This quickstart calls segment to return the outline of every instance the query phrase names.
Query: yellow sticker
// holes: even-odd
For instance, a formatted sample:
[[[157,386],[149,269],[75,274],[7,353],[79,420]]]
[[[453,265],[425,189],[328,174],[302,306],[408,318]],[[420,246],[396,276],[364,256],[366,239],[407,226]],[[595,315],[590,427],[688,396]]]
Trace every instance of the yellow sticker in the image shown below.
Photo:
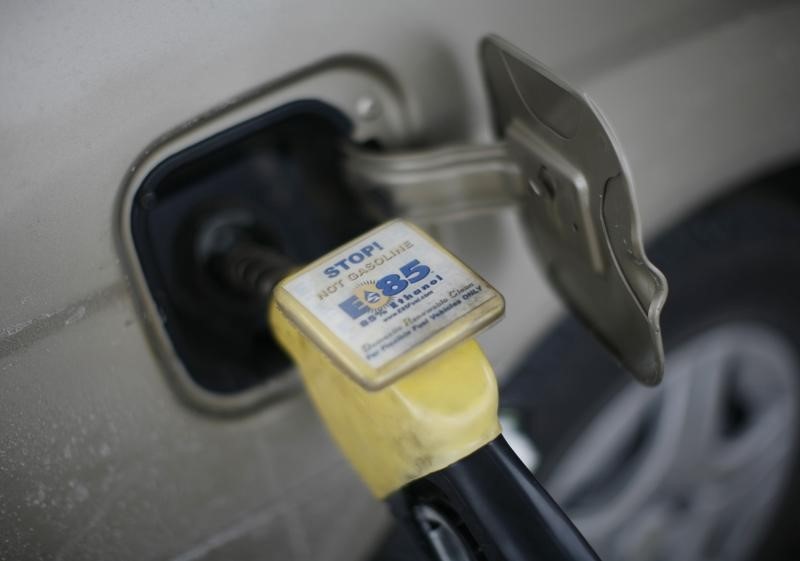
[[[276,303],[293,323],[350,376],[366,388],[377,389],[483,329],[503,314],[503,298],[484,280],[417,228],[400,219],[379,227],[325,256],[281,282],[275,292]]]

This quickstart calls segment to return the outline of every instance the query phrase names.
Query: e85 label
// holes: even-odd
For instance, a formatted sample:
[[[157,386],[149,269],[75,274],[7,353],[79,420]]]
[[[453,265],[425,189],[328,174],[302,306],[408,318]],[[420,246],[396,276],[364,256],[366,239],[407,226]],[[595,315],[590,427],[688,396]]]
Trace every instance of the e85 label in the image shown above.
[[[401,266],[398,273],[387,274],[374,282],[368,282],[357,287],[354,294],[339,304],[340,308],[352,318],[357,319],[366,313],[382,308],[391,301],[393,297],[399,295],[410,286],[419,282],[428,277],[431,271],[430,267],[421,263],[417,258]]]

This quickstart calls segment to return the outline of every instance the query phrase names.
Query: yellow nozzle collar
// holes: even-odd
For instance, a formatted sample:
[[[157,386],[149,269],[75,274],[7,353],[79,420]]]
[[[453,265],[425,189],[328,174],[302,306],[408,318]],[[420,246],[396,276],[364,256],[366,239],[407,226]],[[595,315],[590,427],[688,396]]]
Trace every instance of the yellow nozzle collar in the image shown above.
[[[269,311],[270,324],[277,339],[294,360],[317,410],[342,451],[376,497],[383,498],[409,482],[444,468],[476,450],[496,437],[501,432],[497,416],[498,394],[496,381],[492,368],[475,340],[470,339],[447,351],[381,390],[369,391],[357,384],[338,367],[306,336],[301,333],[273,302]]]

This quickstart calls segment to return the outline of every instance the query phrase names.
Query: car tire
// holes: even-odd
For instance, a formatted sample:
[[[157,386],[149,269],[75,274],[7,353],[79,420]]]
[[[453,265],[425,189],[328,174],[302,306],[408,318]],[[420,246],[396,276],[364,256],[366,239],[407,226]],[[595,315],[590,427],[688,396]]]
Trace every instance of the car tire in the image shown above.
[[[670,295],[661,320],[668,362],[663,397],[651,398],[647,392],[660,391],[632,388],[633,382],[582,327],[570,318],[560,323],[507,380],[502,389],[502,410],[532,443],[540,456],[535,472],[581,527],[583,520],[598,536],[587,535],[604,559],[676,559],[690,561],[686,541],[697,540],[692,547],[697,559],[786,559],[799,552],[796,522],[800,517],[800,445],[797,409],[800,401],[800,207],[782,194],[791,181],[790,177],[769,182],[708,207],[664,234],[648,250],[669,281]],[[769,453],[776,467],[761,481],[753,481],[742,511],[754,510],[761,527],[726,535],[739,523],[730,508],[710,509],[709,480],[722,502],[740,491],[742,476],[709,475],[708,461],[718,447],[682,452],[690,461],[675,461],[675,468],[662,469],[673,457],[652,458],[665,441],[654,436],[665,434],[657,424],[665,422],[668,396],[676,394],[670,364],[687,365],[687,348],[700,357],[725,347],[731,356],[739,356],[726,371],[745,361],[756,374],[721,372],[719,386],[743,385],[741,380],[775,368],[776,385],[767,404],[757,406],[782,421],[774,426],[775,440],[768,446],[751,445],[738,469],[764,470]],[[744,396],[725,391],[713,413],[700,413],[686,421],[678,442],[693,440],[693,426],[713,423],[717,432],[734,428],[743,432],[742,423],[762,421],[741,403],[763,390],[751,391],[752,381]],[[661,471],[662,483],[650,478],[651,505],[619,517],[619,527],[604,526],[601,516],[611,517],[618,497],[630,498],[630,490],[647,466],[653,472]],[[635,409],[635,399],[652,401],[646,416],[619,418],[623,400]],[[687,384],[707,383],[706,367],[695,367]],[[725,549],[737,535],[747,537],[736,555]],[[630,442],[620,443],[617,433],[623,431]],[[619,453],[615,456],[602,447],[617,446]],[[636,422],[644,428],[619,428]],[[689,529],[679,531],[682,521],[689,521]],[[783,362],[772,368],[779,355],[785,355]],[[598,423],[605,423],[606,432],[598,432]],[[745,353],[750,347],[756,359]]]

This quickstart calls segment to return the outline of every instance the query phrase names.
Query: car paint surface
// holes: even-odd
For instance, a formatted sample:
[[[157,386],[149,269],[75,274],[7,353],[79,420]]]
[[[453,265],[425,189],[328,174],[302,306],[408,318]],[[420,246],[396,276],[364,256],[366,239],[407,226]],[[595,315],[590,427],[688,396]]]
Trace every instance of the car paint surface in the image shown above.
[[[368,56],[386,69],[401,87],[413,116],[408,145],[490,140],[493,132],[477,56],[478,41],[493,32],[519,46],[591,97],[616,134],[633,175],[644,226],[652,235],[702,202],[748,178],[793,160],[800,151],[800,114],[797,110],[800,7],[793,3],[611,1],[463,2],[349,2],[312,5],[296,2],[246,0],[235,4],[176,2],[109,3],[91,0],[69,3],[7,2],[0,22],[0,365],[0,559],[357,559],[371,548],[387,518],[333,447],[305,397],[299,391],[254,413],[230,419],[207,416],[190,409],[174,393],[152,348],[121,261],[115,211],[124,176],[141,150],[164,132],[244,92],[337,53]],[[510,303],[506,319],[480,340],[502,376],[561,311],[524,243],[516,213],[510,211],[438,225],[432,230],[443,243],[498,287]]]

